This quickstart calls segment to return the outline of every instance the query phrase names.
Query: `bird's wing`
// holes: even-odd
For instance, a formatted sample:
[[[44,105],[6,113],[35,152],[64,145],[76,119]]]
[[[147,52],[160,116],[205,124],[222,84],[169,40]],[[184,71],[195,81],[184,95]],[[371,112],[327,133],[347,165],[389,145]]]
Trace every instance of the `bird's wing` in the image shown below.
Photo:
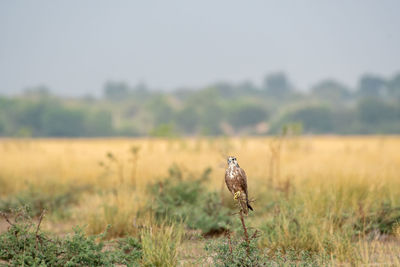
[[[241,186],[245,192],[247,197],[248,197],[247,181],[247,177],[245,172],[242,168],[238,168],[239,170],[240,182]]]
[[[229,180],[227,171],[225,174],[225,182],[227,187],[230,192],[232,192],[231,183]]]

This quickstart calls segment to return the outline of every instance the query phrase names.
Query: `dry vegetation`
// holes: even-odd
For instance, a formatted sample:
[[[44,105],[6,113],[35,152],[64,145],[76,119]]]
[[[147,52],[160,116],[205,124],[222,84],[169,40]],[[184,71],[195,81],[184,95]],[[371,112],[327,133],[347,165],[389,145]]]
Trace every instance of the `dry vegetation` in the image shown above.
[[[131,235],[142,239],[144,252],[142,263],[150,266],[167,258],[169,262],[167,266],[173,266],[178,262],[185,265],[211,264],[203,249],[206,242],[195,229],[189,230],[179,223],[175,224],[166,223],[156,224],[151,205],[156,193],[148,191],[148,185],[160,182],[167,176],[169,168],[174,164],[185,174],[200,176],[206,168],[211,167],[212,171],[206,184],[208,190],[218,192],[224,206],[232,206],[233,201],[223,184],[226,155],[235,155],[248,175],[249,192],[255,200],[253,204],[255,212],[248,215],[248,224],[260,230],[261,235],[257,243],[264,257],[271,262],[293,264],[314,264],[335,265],[340,263],[357,265],[374,263],[400,266],[400,137],[286,137],[274,138],[157,139],[37,139],[1,139],[0,144],[0,192],[2,209],[12,208],[27,203],[32,205],[32,215],[37,216],[42,208],[48,208],[47,218],[42,224],[42,228],[61,235],[69,231],[73,225],[86,225],[87,234],[99,234],[111,225],[106,237],[110,239]],[[151,252],[155,248],[171,257],[156,255]],[[6,230],[6,223],[0,222],[0,230]],[[170,242],[177,245],[171,252]]]

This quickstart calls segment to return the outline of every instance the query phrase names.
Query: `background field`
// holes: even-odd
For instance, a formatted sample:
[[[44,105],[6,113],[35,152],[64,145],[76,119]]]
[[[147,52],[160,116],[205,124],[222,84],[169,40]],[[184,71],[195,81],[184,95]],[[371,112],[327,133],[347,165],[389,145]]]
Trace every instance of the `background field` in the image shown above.
[[[183,180],[199,177],[207,167],[212,169],[205,186],[209,192],[215,191],[222,206],[234,210],[233,201],[223,183],[227,155],[235,155],[248,176],[249,194],[255,201],[253,205],[255,211],[248,216],[247,223],[261,232],[258,244],[261,254],[271,261],[288,263],[292,262],[346,263],[358,264],[365,263],[400,264],[399,224],[400,216],[400,139],[396,137],[334,137],[297,136],[268,138],[127,139],[1,139],[0,144],[0,179],[1,209],[6,210],[22,203],[33,205],[32,214],[37,217],[43,207],[49,209],[42,227],[61,236],[69,232],[74,225],[85,225],[87,234],[96,234],[105,230],[107,225],[111,225],[106,239],[128,236],[143,237],[145,227],[155,225],[153,206],[159,192],[149,191],[149,186],[160,183],[175,174],[169,170],[179,170]],[[183,235],[177,242],[177,259],[182,264],[211,264],[203,248],[207,242],[225,242],[223,236],[215,235],[211,238],[203,231],[189,227],[183,222]],[[235,229],[235,222],[221,228]],[[7,228],[6,222],[1,222],[2,232]],[[174,227],[181,227],[178,222]]]

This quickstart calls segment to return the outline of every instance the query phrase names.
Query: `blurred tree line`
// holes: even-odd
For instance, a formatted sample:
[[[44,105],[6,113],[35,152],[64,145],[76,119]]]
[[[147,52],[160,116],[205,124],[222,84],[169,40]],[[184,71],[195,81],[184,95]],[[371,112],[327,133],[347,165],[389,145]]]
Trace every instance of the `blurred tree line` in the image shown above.
[[[356,88],[352,88],[332,79],[324,80],[305,91],[297,90],[283,72],[268,74],[260,87],[247,80],[237,84],[221,82],[196,90],[182,88],[169,92],[151,89],[141,83],[133,87],[123,82],[108,82],[104,85],[102,97],[85,96],[78,98],[62,98],[52,94],[46,87],[30,88],[21,95],[12,97],[0,96],[0,136],[67,137],[138,136],[248,135],[276,134],[284,126],[290,124],[300,125],[303,133],[322,134],[400,134],[400,73],[386,79],[376,75],[366,74],[361,77]]]

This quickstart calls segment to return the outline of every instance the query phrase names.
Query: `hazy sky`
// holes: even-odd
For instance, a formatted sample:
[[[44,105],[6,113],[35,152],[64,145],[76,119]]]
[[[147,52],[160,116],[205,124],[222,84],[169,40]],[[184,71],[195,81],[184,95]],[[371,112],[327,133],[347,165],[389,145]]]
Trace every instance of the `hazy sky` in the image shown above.
[[[142,80],[152,87],[167,89],[184,86],[200,87],[218,80],[227,80],[235,82],[247,79],[260,83],[265,73],[281,70],[287,72],[294,84],[303,89],[324,78],[332,77],[354,86],[360,74],[368,72],[389,76],[400,70],[400,1],[366,0],[265,1],[203,0],[199,1],[177,0],[159,1],[145,0],[141,1],[99,0],[32,1],[2,0],[0,4],[0,94],[18,93],[26,87],[45,84],[58,94],[69,95],[81,95],[87,93],[99,93],[106,80],[126,81],[132,85]]]

